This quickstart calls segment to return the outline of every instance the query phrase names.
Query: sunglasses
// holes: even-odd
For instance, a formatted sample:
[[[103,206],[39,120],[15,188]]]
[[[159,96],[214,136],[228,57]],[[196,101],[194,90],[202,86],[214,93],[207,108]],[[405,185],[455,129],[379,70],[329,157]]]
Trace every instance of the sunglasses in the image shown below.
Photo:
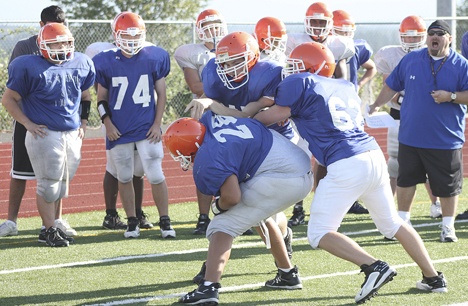
[[[428,31],[428,35],[431,36],[437,35],[438,36],[443,36],[449,32],[443,31]]]

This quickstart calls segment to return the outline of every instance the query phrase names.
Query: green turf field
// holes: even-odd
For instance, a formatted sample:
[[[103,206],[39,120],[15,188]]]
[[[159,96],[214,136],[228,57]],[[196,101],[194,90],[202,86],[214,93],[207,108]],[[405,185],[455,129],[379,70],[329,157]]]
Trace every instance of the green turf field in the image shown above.
[[[191,279],[198,271],[206,255],[207,241],[204,237],[193,236],[192,231],[195,225],[197,209],[195,203],[170,205],[170,214],[178,237],[174,240],[161,240],[158,227],[143,231],[138,239],[125,239],[122,231],[111,231],[102,229],[103,211],[67,215],[68,221],[79,232],[75,244],[67,248],[51,248],[37,242],[38,229],[41,223],[39,218],[23,218],[18,220],[19,236],[0,238],[0,305],[171,305],[177,302],[179,296],[196,288]],[[258,236],[244,236],[237,239],[221,283],[220,305],[353,305],[355,296],[364,278],[363,274],[358,274],[358,267],[330,255],[324,251],[311,249],[306,238],[306,225],[294,227],[293,261],[299,268],[304,286],[303,290],[277,291],[263,287],[265,281],[274,277],[276,272],[274,262]],[[468,303],[468,222],[456,222],[458,243],[443,244],[439,242],[439,220],[429,219],[429,204],[424,190],[420,189],[412,213],[412,223],[424,240],[437,269],[444,272],[448,281],[449,293],[439,294],[421,292],[414,287],[422,274],[397,242],[384,241],[367,215],[347,215],[340,229],[354,239],[370,253],[396,267],[398,274],[393,281],[383,287],[377,296],[367,303],[373,305],[445,305],[461,303]],[[468,208],[468,192],[461,194],[459,211]],[[158,220],[155,207],[147,207],[144,211],[154,215],[150,220]],[[289,218],[291,208],[285,211]]]

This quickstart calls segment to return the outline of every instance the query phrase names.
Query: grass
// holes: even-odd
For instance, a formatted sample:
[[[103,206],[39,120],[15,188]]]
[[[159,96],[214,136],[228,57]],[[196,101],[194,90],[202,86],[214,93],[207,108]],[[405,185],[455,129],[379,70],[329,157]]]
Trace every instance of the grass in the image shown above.
[[[143,230],[139,239],[124,239],[122,231],[110,231],[102,229],[103,211],[91,212],[67,215],[68,220],[79,233],[75,244],[67,248],[50,248],[36,242],[40,223],[39,217],[18,219],[19,236],[0,238],[0,305],[91,305],[95,304],[114,305],[173,305],[180,295],[194,289],[195,285],[190,280],[197,274],[206,255],[206,238],[192,235],[192,230],[196,224],[196,203],[184,203],[170,206],[170,212],[177,235],[176,240],[162,240],[158,229]],[[263,286],[265,281],[274,277],[276,270],[271,256],[257,236],[242,236],[237,239],[221,283],[223,287],[220,296],[220,302],[224,305],[353,305],[355,296],[363,280],[363,275],[358,275],[358,267],[330,255],[322,250],[311,250],[306,238],[306,226],[294,227],[294,248],[293,263],[298,265],[304,285],[303,290],[285,291],[274,291]],[[443,305],[468,302],[468,293],[466,289],[468,274],[468,222],[456,222],[459,243],[443,244],[438,241],[440,231],[437,220],[428,218],[429,208],[425,192],[420,189],[412,213],[412,222],[424,240],[437,269],[444,272],[449,282],[449,292],[445,294],[435,294],[418,291],[414,283],[421,278],[421,273],[398,242],[385,242],[367,215],[347,215],[340,230],[348,234],[375,257],[386,261],[397,268],[398,276],[391,282],[380,290],[379,295],[370,301],[370,305]],[[468,197],[465,191],[460,198],[460,210],[467,208]],[[156,207],[149,207],[144,210],[153,213],[153,220],[157,219]],[[311,195],[305,202],[310,203]]]

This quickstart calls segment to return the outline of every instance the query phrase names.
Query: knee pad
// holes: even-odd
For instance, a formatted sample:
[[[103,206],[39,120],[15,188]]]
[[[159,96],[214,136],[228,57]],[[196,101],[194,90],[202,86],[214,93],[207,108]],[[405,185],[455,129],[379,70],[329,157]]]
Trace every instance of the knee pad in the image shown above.
[[[145,170],[146,176],[150,184],[159,184],[163,182],[164,182],[165,178],[164,171],[163,173],[162,166],[162,161],[163,160],[159,159],[157,160],[159,161],[151,163],[148,168],[146,172]]]
[[[45,199],[45,201],[49,203],[57,201],[60,197],[62,190],[64,183],[63,185],[61,181],[56,181],[45,179],[38,179],[37,182],[37,194],[41,196]]]

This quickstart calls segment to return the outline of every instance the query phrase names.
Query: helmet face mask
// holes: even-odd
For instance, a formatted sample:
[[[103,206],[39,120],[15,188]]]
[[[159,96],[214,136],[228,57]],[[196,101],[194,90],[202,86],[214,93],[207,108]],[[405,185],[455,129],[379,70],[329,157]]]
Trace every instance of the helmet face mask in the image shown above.
[[[196,25],[196,29],[198,37],[201,41],[217,44],[227,33],[227,25],[222,16],[216,10],[208,9],[199,14]]]
[[[427,32],[424,20],[418,16],[411,15],[407,17],[401,22],[399,32],[400,43],[402,47],[405,52],[410,52],[414,50],[422,48],[426,44]]]
[[[135,13],[127,12],[123,12],[116,16],[112,24],[112,29],[115,41],[116,46],[120,48],[123,52],[131,56],[136,55],[143,47],[146,40],[146,30],[145,25],[141,17]]]
[[[247,83],[249,79],[249,72],[257,62],[259,57],[259,47],[257,42],[253,36],[245,32],[236,32],[229,34],[222,39],[217,46],[215,62],[218,65],[216,70],[219,77],[227,88],[232,90],[239,88]]]
[[[332,12],[328,9],[325,3],[320,2],[316,2],[309,6],[306,12],[306,15],[304,21],[305,32],[315,41],[323,42],[327,38],[331,31],[333,26]]]
[[[333,74],[336,66],[334,56],[330,50],[322,44],[314,42],[307,42],[301,44],[294,48],[286,61],[286,65],[283,69],[282,75],[283,79],[292,74],[307,72],[330,78]]]
[[[38,34],[37,43],[43,57],[52,62],[59,64],[63,62],[70,61],[74,56],[74,39],[71,33],[68,28],[64,25],[60,23],[49,23],[43,26]]]
[[[206,131],[205,126],[198,121],[192,118],[180,118],[169,125],[163,136],[163,141],[170,154],[174,160],[180,163],[181,167],[184,171],[192,169],[194,159],[199,148],[203,142]]]

